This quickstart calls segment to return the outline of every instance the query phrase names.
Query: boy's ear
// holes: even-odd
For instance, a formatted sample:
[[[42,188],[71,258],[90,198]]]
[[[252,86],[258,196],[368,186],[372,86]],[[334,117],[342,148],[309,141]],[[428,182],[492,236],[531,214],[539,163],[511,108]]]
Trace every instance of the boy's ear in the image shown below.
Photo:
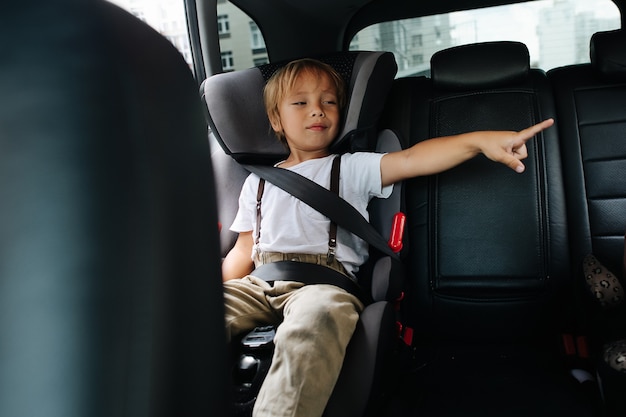
[[[279,117],[270,117],[270,123],[273,130],[278,134],[282,134],[283,128],[282,130],[282,125]]]

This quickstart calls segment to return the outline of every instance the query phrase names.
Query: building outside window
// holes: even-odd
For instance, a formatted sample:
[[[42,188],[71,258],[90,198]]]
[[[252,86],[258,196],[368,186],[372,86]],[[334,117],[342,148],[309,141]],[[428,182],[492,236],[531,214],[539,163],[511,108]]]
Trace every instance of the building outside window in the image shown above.
[[[225,52],[221,52],[221,55],[222,67],[224,71],[232,71],[235,69],[233,52],[231,51],[223,51]]]
[[[257,25],[254,21],[250,21],[249,23],[251,39],[251,47],[253,55],[259,54],[266,53],[266,48],[263,37]]]
[[[217,21],[218,33],[221,37],[226,35],[230,35],[230,26],[229,17],[227,14],[217,15]]]

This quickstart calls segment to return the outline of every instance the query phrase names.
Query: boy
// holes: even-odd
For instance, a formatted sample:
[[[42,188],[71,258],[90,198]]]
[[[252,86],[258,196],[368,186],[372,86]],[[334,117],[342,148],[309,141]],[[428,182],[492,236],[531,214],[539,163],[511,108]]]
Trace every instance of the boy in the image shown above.
[[[345,352],[363,305],[354,295],[332,285],[304,285],[296,280],[269,283],[254,277],[254,267],[277,260],[297,258],[301,261],[327,264],[329,220],[305,204],[267,182],[263,191],[261,225],[256,225],[259,178],[251,173],[244,184],[239,201],[239,211],[230,229],[239,233],[236,244],[226,257],[222,266],[228,336],[239,334],[260,325],[281,323],[276,332],[274,359],[255,404],[254,416],[321,416],[339,375]],[[305,59],[292,62],[276,72],[268,82],[264,91],[265,104],[272,128],[289,149],[289,157],[276,166],[295,171],[328,188],[333,157],[328,150],[339,131],[345,93],[342,79],[331,67],[318,61]],[[440,173],[482,153],[492,160],[503,163],[519,173],[525,171],[521,160],[527,156],[525,142],[554,123],[550,119],[519,132],[475,132],[427,140],[403,151],[385,154],[361,153],[342,155],[339,194],[365,216],[368,203],[372,197],[388,197],[395,182],[412,177]],[[352,278],[368,256],[367,243],[340,228],[337,237],[336,259],[327,265]]]

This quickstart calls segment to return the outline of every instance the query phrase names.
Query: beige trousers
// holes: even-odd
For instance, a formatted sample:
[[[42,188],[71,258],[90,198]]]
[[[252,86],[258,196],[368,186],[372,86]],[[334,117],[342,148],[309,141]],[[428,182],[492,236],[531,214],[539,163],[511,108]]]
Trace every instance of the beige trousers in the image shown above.
[[[226,326],[228,338],[250,330],[257,326],[281,323],[276,332],[274,356],[269,372],[262,386],[253,411],[253,417],[321,417],[330,397],[342,366],[346,348],[350,340],[363,307],[357,297],[335,286],[322,284],[305,286],[301,283],[289,281],[277,281],[272,285],[252,275],[240,279],[224,282]]]

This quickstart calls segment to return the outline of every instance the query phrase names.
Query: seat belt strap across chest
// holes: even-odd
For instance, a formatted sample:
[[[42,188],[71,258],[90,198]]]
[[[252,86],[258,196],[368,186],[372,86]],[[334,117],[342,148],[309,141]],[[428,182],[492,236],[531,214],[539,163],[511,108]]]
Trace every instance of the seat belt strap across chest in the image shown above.
[[[260,241],[260,228],[262,216],[262,198],[265,186],[265,178],[260,177],[257,193],[256,216],[256,224],[255,243],[258,245]],[[337,223],[331,220],[329,230],[329,235],[327,259],[327,264],[331,264],[335,258],[337,239]],[[340,167],[341,157],[335,157],[332,164],[330,184],[330,191],[336,195],[339,193],[339,185]]]
[[[326,188],[299,174],[290,170],[271,166],[251,165],[242,165],[249,171],[279,187],[302,201],[327,217],[333,222],[359,237],[386,255],[397,258],[397,254],[390,249],[387,242],[357,210],[345,200]],[[259,233],[260,222],[257,222],[257,233]]]

